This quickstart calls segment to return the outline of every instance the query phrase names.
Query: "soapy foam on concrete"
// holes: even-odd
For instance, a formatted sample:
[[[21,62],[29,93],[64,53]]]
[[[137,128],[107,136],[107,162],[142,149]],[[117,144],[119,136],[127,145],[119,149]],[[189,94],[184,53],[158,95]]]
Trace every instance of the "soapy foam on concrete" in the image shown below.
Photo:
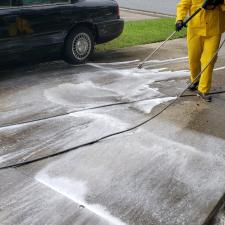
[[[174,100],[177,98],[175,97],[167,97],[163,98],[157,98],[153,99],[140,102],[136,103],[135,103],[133,107],[136,109],[137,109],[142,112],[147,114],[151,113],[152,109],[156,106],[162,103],[168,102],[169,101]]]
[[[180,58],[175,58],[163,60],[149,60],[145,62],[144,67],[146,68],[157,65],[162,65],[181,62],[186,62],[188,59],[188,57],[178,57]],[[99,68],[105,68],[101,66],[112,66],[121,65],[125,65],[129,64],[134,67],[138,65],[134,64],[140,62],[140,60],[136,59],[138,60],[126,61],[121,62],[105,63],[90,63],[86,64],[88,65]]]
[[[107,129],[115,129],[124,130],[128,128],[129,124],[119,119],[109,115],[99,113],[93,110],[94,111],[77,112],[68,114],[67,116],[71,116],[76,118],[81,119],[82,117],[90,119],[92,122],[90,126],[95,128],[99,127],[99,136],[100,136],[102,131],[104,136],[104,129],[100,129],[103,125],[104,124]],[[135,103],[131,103],[131,108],[135,109],[139,111],[147,114],[151,113],[152,109],[156,106],[162,103],[170,101],[176,99],[176,97],[166,97],[164,98],[155,98],[150,100],[146,100]],[[34,152],[32,148],[25,148],[27,149],[19,150],[16,152],[8,153],[1,156],[0,157],[0,163],[4,163],[8,161],[12,160],[16,158],[20,158],[20,162],[23,162],[30,158],[32,155],[36,155],[38,153],[38,149]],[[9,129],[11,129],[10,126]],[[39,150],[42,151],[42,149]]]
[[[77,181],[71,180],[67,178],[61,177],[50,177],[47,173],[41,172],[36,176],[36,180],[70,199],[76,203],[83,206],[90,211],[94,213],[100,217],[106,220],[115,225],[126,225],[117,218],[113,217],[107,210],[107,209],[102,206],[98,205],[89,205],[85,200],[85,196],[87,196],[88,189],[87,187],[87,183],[82,181]],[[162,99],[157,98],[139,103],[136,103],[134,107],[141,111],[145,113],[149,113],[153,107],[161,103],[175,99],[169,97],[167,98],[160,98]],[[199,152],[193,148],[188,147],[187,151],[196,151],[199,155],[204,153]],[[94,117],[98,119],[102,119],[102,115],[94,115]],[[142,89],[148,87],[145,83],[144,85],[140,86]],[[103,119],[107,122],[110,118],[106,117]],[[160,71],[151,71],[156,74],[161,72]],[[114,121],[115,127],[118,122],[122,121]],[[180,145],[180,150],[181,148],[187,146]],[[92,118],[92,113],[88,115]],[[77,116],[72,114],[69,116]],[[162,141],[161,136],[159,142]],[[183,170],[187,169],[184,166]]]
[[[99,126],[97,125],[100,124],[102,125],[105,124],[109,125],[107,126],[113,128],[128,129],[126,128],[130,125],[127,123],[126,123],[123,121],[109,115],[97,113],[93,111],[94,112],[90,112],[86,111],[85,112],[81,112],[71,113],[68,115],[70,116],[78,118],[80,118],[82,117],[91,119],[96,125],[93,125],[93,127]]]
[[[126,225],[125,223],[120,220],[120,219],[113,216],[108,212],[106,208],[98,204],[89,204],[85,201],[85,197],[87,194],[88,190],[86,182],[70,180],[71,179],[60,177],[51,177],[46,173],[41,171],[36,175],[35,179],[39,182],[43,184],[73,201],[77,204],[85,208],[91,212],[109,222],[113,225]]]
[[[126,61],[119,62],[105,63],[87,63],[87,65],[95,66],[96,65],[107,65],[105,66],[110,65],[122,65],[131,64],[141,61],[137,59],[138,60]]]
[[[112,90],[102,87],[96,85],[92,82],[90,81],[86,81],[84,82],[79,84],[67,83],[61,84],[56,87],[49,89],[45,90],[44,94],[47,99],[48,100],[55,103],[62,105],[73,105],[78,102],[82,103],[81,99],[82,99],[84,103],[89,100],[89,101],[94,98],[100,98],[105,97],[105,98],[113,96],[117,96],[117,93],[116,93]]]
[[[130,101],[148,98],[153,98],[153,100],[144,103],[140,103],[132,106],[142,112],[146,113],[150,113],[153,107],[165,101],[169,101],[171,98],[160,99],[163,95],[156,89],[148,86],[156,81],[158,81],[175,78],[185,77],[190,74],[186,71],[163,71],[167,68],[162,68],[151,70],[141,69],[114,69],[97,71],[93,74],[85,73],[92,77],[98,77],[98,75],[108,77],[116,77],[116,79],[109,84],[101,85],[91,80],[85,80],[82,82],[76,84],[72,83],[65,83],[53,88],[46,90],[44,94],[48,100],[57,104],[68,106],[78,105],[79,107],[84,106],[88,103],[100,104],[98,103],[106,97],[105,102],[112,102],[112,97],[126,101]],[[112,117],[94,113],[86,113],[82,112],[83,115],[92,118],[97,121],[101,120],[113,127],[119,127],[122,129],[127,129],[127,124],[117,119]],[[8,153],[0,156],[0,163],[12,160],[12,159],[24,156],[25,153],[32,153],[32,149],[28,149],[24,150],[21,150],[15,153]],[[14,126],[5,129],[10,129],[14,130],[18,126]],[[81,101],[80,99],[81,95],[85,97]],[[75,114],[71,114],[70,116],[75,116]],[[129,64],[131,62],[125,62]]]
[[[171,165],[170,172],[171,182],[174,181],[178,182],[186,187],[190,190],[196,190],[197,196],[199,190],[202,191],[208,190],[221,180],[220,171],[212,171],[214,175],[210,182],[205,179],[203,181],[205,186],[198,189],[199,181],[199,177],[205,177],[204,169],[190,168],[191,163],[193,156],[201,163],[200,166],[207,168],[209,162],[209,167],[212,168],[212,165],[216,162],[221,164],[221,169],[224,168],[223,160],[215,160],[215,156],[198,150],[192,147],[154,134],[146,130],[144,133],[144,139],[142,143],[140,139],[132,144],[138,144],[137,150],[133,152],[135,159],[140,153],[140,149],[143,151],[151,151],[151,160],[155,157],[154,161],[159,157],[165,157],[167,161],[166,165]],[[52,173],[57,174],[67,174],[68,169],[61,171],[60,165],[71,165],[66,168],[74,169],[73,159],[70,154],[64,158],[53,162],[39,172],[36,178],[38,181],[69,198],[78,204],[83,206],[100,217],[105,219],[114,225],[125,224],[116,218],[111,216],[104,207],[94,204],[90,205],[85,200],[85,196],[90,196],[89,193],[83,194],[89,190],[84,186],[88,183],[75,180],[73,176],[84,177],[81,175],[75,175],[71,176],[71,180],[60,177],[56,178],[52,177]],[[154,208],[154,213],[160,212],[164,207],[168,207],[170,203],[158,204],[159,195],[157,190],[153,188],[154,192],[150,199],[152,208]],[[154,144],[150,150],[146,142],[148,138],[154,139],[155,147]],[[99,177],[103,177],[104,172],[101,167],[100,170],[91,173],[94,177],[94,173],[99,174]],[[184,197],[178,204],[186,205],[188,197]],[[128,160],[125,168],[132,168],[133,163]],[[124,148],[123,152],[126,153],[123,157],[129,156],[129,149]],[[90,169],[87,164],[83,167],[84,173]],[[101,152],[106,150],[100,147],[95,150]],[[74,187],[73,182],[79,186],[78,191]],[[131,175],[136,172],[135,170],[131,170]],[[126,139],[126,135],[123,140],[128,141],[132,139]],[[130,189],[126,186],[125,193]],[[152,214],[154,216],[158,218],[161,216]],[[162,166],[162,169],[166,169],[167,167]],[[102,185],[100,185],[100,190],[104,190],[106,189],[101,189]],[[64,189],[67,184],[69,187]],[[164,212],[170,213],[170,210]],[[185,172],[188,168],[189,172]],[[143,134],[140,130],[140,135]],[[76,158],[79,162],[79,157]],[[84,191],[80,190],[82,187]],[[177,224],[182,224],[182,220],[181,222]],[[139,195],[143,192],[140,191]],[[82,157],[82,163],[84,159]],[[180,160],[183,163],[179,163]],[[194,172],[195,176],[192,176]],[[118,182],[117,185],[121,185]],[[130,145],[131,149],[132,145]]]
[[[171,79],[179,78],[183,78],[189,76],[189,72],[184,70],[178,71],[169,71],[164,68],[154,69],[150,70],[133,68],[134,69],[107,69],[101,65],[100,71],[96,71],[91,74],[87,72],[82,75],[85,77],[89,77],[94,80],[84,80],[82,83],[82,78],[79,84],[68,83],[60,84],[59,86],[49,89],[44,92],[45,97],[50,101],[57,104],[68,106],[78,105],[91,103],[97,105],[101,102],[115,102],[116,99],[122,99],[120,100],[130,101],[153,97],[159,97],[163,95],[155,89],[148,86],[156,82]],[[102,80],[107,79],[111,81],[103,83],[98,83],[98,77],[102,77]]]

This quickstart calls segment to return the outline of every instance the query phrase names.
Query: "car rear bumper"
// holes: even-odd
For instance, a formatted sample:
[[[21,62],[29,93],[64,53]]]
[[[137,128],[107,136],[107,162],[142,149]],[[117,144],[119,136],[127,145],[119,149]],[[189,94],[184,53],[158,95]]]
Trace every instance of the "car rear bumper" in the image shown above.
[[[124,24],[124,20],[122,19],[116,19],[118,20],[114,20],[98,23],[96,24],[97,30],[97,32],[96,43],[99,44],[112,40],[118,37],[123,32]]]

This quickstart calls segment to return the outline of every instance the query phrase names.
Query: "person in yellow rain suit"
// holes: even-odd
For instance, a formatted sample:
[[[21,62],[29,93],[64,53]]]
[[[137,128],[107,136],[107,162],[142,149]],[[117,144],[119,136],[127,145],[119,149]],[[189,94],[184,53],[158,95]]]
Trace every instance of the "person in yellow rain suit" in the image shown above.
[[[187,14],[191,15],[199,8],[203,6],[204,7],[188,24],[187,39],[188,49],[189,63],[191,74],[191,81],[194,82],[189,89],[193,91],[198,90],[198,94],[204,101],[211,102],[211,96],[207,94],[209,93],[211,87],[212,77],[213,70],[216,59],[214,60],[202,74],[200,78],[196,80],[196,78],[201,71],[209,62],[213,57],[218,49],[220,42],[221,38],[221,34],[225,31],[225,0],[206,0],[204,3],[204,0],[182,0],[178,3],[177,7],[176,30],[179,31],[183,28],[183,22]]]

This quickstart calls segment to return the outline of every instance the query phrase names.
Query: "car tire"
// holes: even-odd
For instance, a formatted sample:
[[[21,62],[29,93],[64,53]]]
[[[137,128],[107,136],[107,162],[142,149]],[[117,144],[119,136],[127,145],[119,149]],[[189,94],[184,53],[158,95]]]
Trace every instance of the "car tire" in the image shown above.
[[[75,28],[68,36],[66,39],[64,49],[64,60],[71,64],[82,64],[86,62],[93,54],[94,50],[94,36],[90,29],[89,29],[85,27],[78,27],[80,28]]]

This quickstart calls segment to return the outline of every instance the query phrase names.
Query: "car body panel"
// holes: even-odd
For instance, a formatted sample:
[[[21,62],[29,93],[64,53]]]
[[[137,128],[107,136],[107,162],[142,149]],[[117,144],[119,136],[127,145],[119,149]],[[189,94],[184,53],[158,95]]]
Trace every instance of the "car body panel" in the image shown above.
[[[124,21],[121,19],[116,19],[118,20],[113,20],[105,22],[100,22],[96,24],[97,28],[98,37],[96,39],[96,43],[99,44],[107,42],[112,40],[119,36],[123,31],[124,25]]]
[[[21,53],[23,46],[21,38],[21,34],[22,28],[19,20],[20,16],[20,9],[11,7],[13,8],[0,8],[0,60],[3,61],[7,61],[8,57],[14,59],[18,57],[17,55]]]
[[[103,43],[118,37],[123,32],[124,21],[118,16],[118,4],[113,0],[71,0],[71,2],[44,4],[39,4],[23,5],[21,0],[14,0],[18,6],[4,7],[0,7],[0,22],[2,25],[0,29],[0,55],[8,54],[10,56],[14,55],[18,58],[27,58],[29,59],[37,57],[49,56],[50,58],[53,56],[57,58],[62,56],[63,49],[65,41],[70,32],[80,26],[86,26],[93,32],[96,44]],[[11,32],[9,30],[11,26]]]
[[[34,57],[50,54],[47,52],[52,51],[52,53],[59,51],[59,49],[63,44],[65,36],[65,33],[63,29],[65,26],[66,21],[61,21],[61,10],[60,5],[45,5],[44,7],[41,5],[37,5],[35,6],[25,6],[21,8],[21,17],[23,21],[26,21],[24,30],[27,30],[23,34],[22,42],[24,43],[24,48],[23,55],[30,57],[31,53]],[[33,50],[38,49],[38,52]]]

